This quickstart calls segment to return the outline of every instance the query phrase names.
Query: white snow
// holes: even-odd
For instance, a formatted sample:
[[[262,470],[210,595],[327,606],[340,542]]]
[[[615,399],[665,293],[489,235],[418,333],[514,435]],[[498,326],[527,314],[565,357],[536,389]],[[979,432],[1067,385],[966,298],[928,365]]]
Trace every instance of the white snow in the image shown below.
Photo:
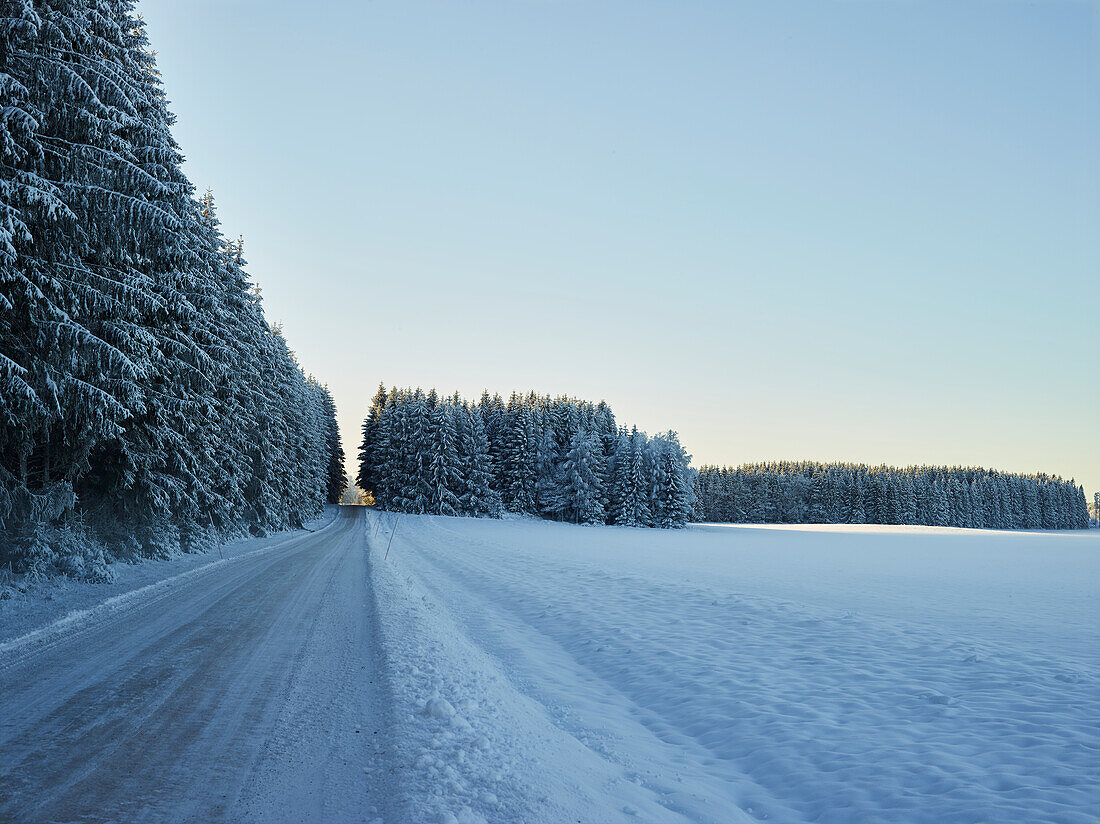
[[[449,821],[952,822],[1094,822],[1099,817],[1100,537],[1096,532],[1015,533],[915,527],[797,527],[699,526],[675,532],[572,526],[540,522],[404,516],[388,557],[382,560],[393,516],[369,514],[384,521],[370,551],[395,720],[391,735],[401,796],[391,808],[399,820]]]
[[[404,515],[391,544],[394,515],[346,508],[311,535],[276,536],[227,548],[225,562],[198,555],[123,569],[116,585],[54,585],[1,605],[0,780],[17,820],[192,821],[534,822],[947,822],[1096,822],[1100,817],[1100,532],[1016,533],[916,527],[700,526],[670,531]]]

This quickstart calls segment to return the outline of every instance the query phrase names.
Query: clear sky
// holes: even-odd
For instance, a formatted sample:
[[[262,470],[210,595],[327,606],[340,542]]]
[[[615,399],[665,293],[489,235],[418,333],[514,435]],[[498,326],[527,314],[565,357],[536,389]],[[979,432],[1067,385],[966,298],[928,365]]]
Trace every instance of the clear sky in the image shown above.
[[[280,322],[305,367],[331,387],[338,405],[346,451],[354,456],[360,422],[379,381],[464,392],[529,390],[608,400],[621,423],[678,431],[697,464],[787,458],[980,465],[1074,476],[1091,493],[1100,487],[1100,7],[1090,2],[845,0],[796,2],[572,1],[142,0],[192,182],[214,188],[227,234],[243,233],[252,276],[263,287],[268,318]]]

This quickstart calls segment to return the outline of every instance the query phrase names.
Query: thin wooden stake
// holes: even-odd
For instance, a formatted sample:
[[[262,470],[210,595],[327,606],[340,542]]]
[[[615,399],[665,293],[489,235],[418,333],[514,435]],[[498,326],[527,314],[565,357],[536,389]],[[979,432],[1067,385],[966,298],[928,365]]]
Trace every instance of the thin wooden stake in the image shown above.
[[[384,558],[384,560],[388,559],[388,555],[393,538],[396,532],[402,516],[399,515],[396,521],[392,532],[391,533],[390,538]]]

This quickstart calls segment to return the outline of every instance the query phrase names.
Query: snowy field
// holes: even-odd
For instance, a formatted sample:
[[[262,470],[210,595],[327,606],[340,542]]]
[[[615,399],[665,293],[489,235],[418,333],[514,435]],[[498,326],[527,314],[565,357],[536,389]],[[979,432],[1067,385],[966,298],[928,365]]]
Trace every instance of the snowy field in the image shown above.
[[[662,822],[1084,823],[1100,821],[1100,532],[1006,533],[915,527],[805,527],[699,526],[671,531],[421,516],[397,516],[344,507],[299,532],[239,543],[217,553],[122,568],[113,586],[57,582],[3,603],[0,609],[0,821],[85,821],[427,824]]]
[[[1013,533],[918,527],[819,527],[697,526],[681,532],[578,527],[540,522],[402,516],[387,561],[382,559],[394,515],[369,513],[367,526],[392,710],[390,783],[384,821],[967,822],[1097,822],[1100,812],[1100,533]]]

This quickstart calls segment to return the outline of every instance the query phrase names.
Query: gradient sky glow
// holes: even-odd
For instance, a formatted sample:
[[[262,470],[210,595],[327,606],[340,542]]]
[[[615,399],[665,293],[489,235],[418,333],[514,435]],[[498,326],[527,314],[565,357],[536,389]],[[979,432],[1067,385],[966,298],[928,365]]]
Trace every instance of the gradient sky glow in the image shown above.
[[[244,233],[249,270],[306,369],[331,386],[338,406],[346,451],[354,456],[361,418],[379,381],[464,392],[529,390],[608,400],[621,423],[678,431],[697,464],[788,458],[975,465],[1076,477],[1090,495],[1100,488],[1100,8],[1091,2],[869,2],[683,2],[582,0],[444,1],[142,0],[192,182],[215,190],[226,234]]]

